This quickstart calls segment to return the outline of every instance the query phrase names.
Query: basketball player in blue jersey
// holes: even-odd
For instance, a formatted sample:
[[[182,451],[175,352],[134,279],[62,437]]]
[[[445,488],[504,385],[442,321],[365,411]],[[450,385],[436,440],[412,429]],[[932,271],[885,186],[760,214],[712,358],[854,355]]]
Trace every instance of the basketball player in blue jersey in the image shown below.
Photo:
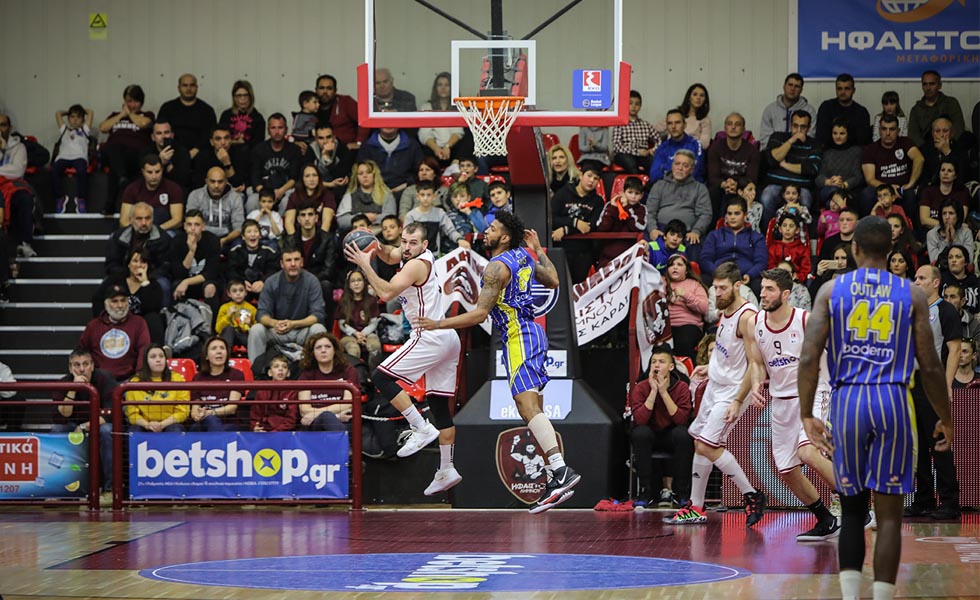
[[[582,478],[566,464],[558,446],[555,430],[542,410],[543,402],[542,391],[548,380],[544,364],[549,346],[543,329],[534,321],[531,292],[532,278],[551,290],[559,286],[557,269],[542,250],[537,233],[533,230],[527,230],[519,218],[508,212],[498,212],[495,219],[485,233],[485,245],[493,256],[483,272],[482,287],[476,308],[462,315],[442,320],[419,318],[416,323],[424,329],[453,329],[478,325],[490,316],[501,338],[511,391],[520,415],[547,456],[548,463],[545,467],[548,477],[545,491],[529,510],[533,514],[543,512],[569,499],[574,493],[572,489]],[[520,247],[522,240],[528,244],[526,249]],[[538,258],[535,264],[532,254]]]
[[[933,432],[936,450],[948,450],[953,438],[946,378],[935,347],[925,295],[909,280],[889,274],[886,256],[891,248],[890,224],[883,218],[867,217],[858,222],[852,244],[858,270],[841,275],[820,287],[807,325],[799,370],[800,414],[810,441],[821,450],[832,454],[836,484],[843,510],[838,555],[843,598],[859,598],[865,550],[864,527],[870,491],[874,489],[878,526],[874,555],[874,599],[893,599],[901,549],[901,525],[904,495],[913,491],[916,426],[908,388],[914,361],[918,361],[923,389],[940,419]],[[821,357],[826,347],[831,383],[830,433],[813,411]]]

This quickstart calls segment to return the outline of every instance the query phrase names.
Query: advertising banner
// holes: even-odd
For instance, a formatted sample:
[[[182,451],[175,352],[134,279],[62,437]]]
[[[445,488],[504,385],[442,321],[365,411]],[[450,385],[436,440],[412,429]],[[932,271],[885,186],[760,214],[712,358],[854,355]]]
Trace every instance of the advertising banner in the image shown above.
[[[130,494],[135,499],[230,498],[290,499],[295,498],[346,498],[348,494],[348,468],[349,442],[347,432],[281,432],[263,433],[241,432],[209,433],[134,433],[130,439]]]
[[[33,498],[81,498],[87,496],[89,472],[88,457],[89,449],[87,436],[82,433],[45,434],[0,433],[0,499]]]
[[[805,78],[834,79],[839,73],[849,73],[858,79],[919,79],[923,71],[931,69],[939,71],[944,79],[980,79],[980,0],[797,0],[797,69]]]

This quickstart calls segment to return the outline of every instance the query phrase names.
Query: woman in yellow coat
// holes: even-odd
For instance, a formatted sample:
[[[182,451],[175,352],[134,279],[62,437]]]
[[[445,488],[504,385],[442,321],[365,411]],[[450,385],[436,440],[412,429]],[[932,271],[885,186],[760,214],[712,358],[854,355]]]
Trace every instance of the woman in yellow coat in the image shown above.
[[[125,406],[125,413],[130,424],[130,431],[171,432],[183,432],[182,424],[188,417],[191,410],[188,404],[155,406],[151,404],[135,404]],[[170,372],[163,346],[152,343],[145,351],[140,371],[130,381],[181,382],[185,381],[182,375]],[[189,401],[190,397],[187,390],[176,391],[172,390],[134,390],[125,393],[126,401]]]

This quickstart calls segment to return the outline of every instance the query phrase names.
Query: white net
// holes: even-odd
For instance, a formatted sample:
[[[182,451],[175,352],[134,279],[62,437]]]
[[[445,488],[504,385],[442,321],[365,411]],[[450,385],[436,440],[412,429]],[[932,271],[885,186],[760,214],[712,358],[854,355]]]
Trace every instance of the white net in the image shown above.
[[[506,137],[516,118],[524,105],[524,97],[508,96],[506,97],[467,97],[457,98],[453,101],[466,121],[474,138],[474,152],[477,156],[498,155],[502,156],[507,154]]]

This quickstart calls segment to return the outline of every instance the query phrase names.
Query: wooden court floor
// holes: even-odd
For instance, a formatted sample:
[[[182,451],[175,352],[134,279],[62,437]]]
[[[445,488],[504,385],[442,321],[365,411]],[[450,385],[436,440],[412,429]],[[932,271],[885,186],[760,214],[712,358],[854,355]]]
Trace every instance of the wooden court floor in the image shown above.
[[[755,529],[746,530],[742,512],[711,513],[708,524],[680,527],[665,526],[660,520],[667,512],[613,513],[558,509],[535,517],[521,510],[375,509],[353,512],[338,508],[134,509],[116,513],[70,509],[0,508],[0,596],[5,600],[81,598],[264,599],[354,598],[554,599],[839,598],[836,570],[837,542],[799,544],[793,537],[812,523],[807,512],[771,510]],[[908,520],[903,527],[903,552],[897,598],[980,598],[980,513],[965,513],[958,524]],[[462,590],[393,592],[368,585],[348,592],[337,590],[336,583],[391,580],[385,564],[406,575],[425,562],[427,553],[438,557],[506,555],[514,575],[497,573],[481,578],[491,582],[524,581],[513,591],[498,591]],[[724,576],[709,583],[676,583],[695,580],[710,572]],[[870,562],[865,565],[865,597],[870,597]],[[653,558],[674,561],[646,567]],[[627,579],[640,587],[617,589]],[[577,592],[561,587],[577,580]],[[874,532],[867,532],[868,544],[874,543]]]

